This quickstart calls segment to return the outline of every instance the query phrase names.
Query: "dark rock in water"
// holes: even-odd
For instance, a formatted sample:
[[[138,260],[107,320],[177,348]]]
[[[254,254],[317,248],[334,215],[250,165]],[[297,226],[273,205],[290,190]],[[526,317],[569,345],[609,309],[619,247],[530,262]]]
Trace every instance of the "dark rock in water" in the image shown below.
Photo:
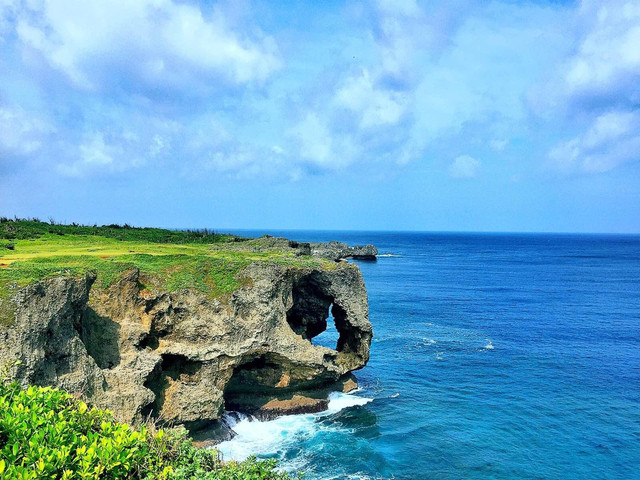
[[[377,260],[378,251],[376,247],[369,244],[370,245],[359,246],[355,246],[351,248],[351,258],[355,259],[364,260]]]
[[[236,408],[240,408],[246,411],[259,420],[264,421],[271,420],[280,416],[309,413],[315,413],[323,411],[327,409],[329,401],[327,398],[314,398],[296,394],[291,394],[284,398],[252,397],[247,402],[235,404],[231,404]]]
[[[216,420],[208,426],[194,432],[191,432],[191,437],[196,447],[204,448],[211,447],[221,442],[230,440],[237,435],[233,430],[232,425],[231,425],[223,420]]]
[[[367,363],[372,335],[368,314],[367,294],[360,270],[355,264],[341,263],[330,267],[300,267],[267,262],[249,264],[240,274],[247,279],[233,294],[223,298],[211,298],[195,289],[172,292],[147,289],[141,285],[154,285],[154,280],[133,269],[125,273],[106,290],[91,289],[96,276],[51,278],[23,288],[11,300],[16,312],[12,322],[0,324],[0,358],[5,362],[22,361],[10,369],[10,376],[22,384],[51,385],[83,396],[94,405],[111,410],[119,421],[133,423],[152,417],[174,425],[182,424],[193,430],[210,426],[216,421],[241,398],[249,399],[259,415],[269,416],[326,409],[326,388]],[[336,350],[314,345],[311,340],[325,329],[330,305],[339,335]],[[312,246],[275,238],[266,240],[279,248],[310,253]]]

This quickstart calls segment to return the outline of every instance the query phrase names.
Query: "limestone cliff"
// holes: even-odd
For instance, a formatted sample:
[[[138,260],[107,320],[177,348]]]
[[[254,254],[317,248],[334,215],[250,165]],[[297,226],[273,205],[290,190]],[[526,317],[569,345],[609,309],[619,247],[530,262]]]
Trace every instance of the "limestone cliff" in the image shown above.
[[[353,385],[347,374],[364,366],[368,360],[372,331],[368,316],[367,294],[360,270],[353,264],[337,263],[334,268],[305,268],[266,262],[254,262],[242,271],[242,286],[225,298],[211,298],[193,289],[171,292],[144,287],[154,282],[135,268],[126,272],[106,290],[91,289],[96,277],[90,273],[81,278],[62,277],[50,278],[24,288],[13,298],[15,318],[11,325],[0,325],[0,352],[3,361],[21,360],[20,364],[12,368],[11,375],[23,384],[53,385],[83,396],[96,406],[112,410],[120,421],[137,422],[148,416],[196,429],[218,419],[226,409],[242,409],[264,416],[323,409],[327,406],[323,390]],[[335,350],[313,345],[313,338],[326,329],[330,308],[340,335]]]
[[[350,258],[362,260],[377,260],[378,250],[374,245],[360,245],[351,247],[345,243],[333,241],[326,243],[310,243],[311,255],[336,261],[343,259]]]

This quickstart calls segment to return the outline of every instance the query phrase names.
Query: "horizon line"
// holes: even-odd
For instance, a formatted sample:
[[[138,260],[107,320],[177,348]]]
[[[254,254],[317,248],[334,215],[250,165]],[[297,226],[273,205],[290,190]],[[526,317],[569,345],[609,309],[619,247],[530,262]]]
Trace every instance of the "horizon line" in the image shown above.
[[[640,232],[604,232],[582,231],[514,231],[492,230],[408,230],[400,229],[396,230],[386,229],[324,229],[302,228],[280,228],[266,227],[262,228],[230,227],[212,228],[218,233],[224,233],[227,231],[248,231],[246,232],[265,231],[267,235],[269,230],[273,231],[294,232],[329,232],[352,233],[415,233],[438,234],[481,234],[514,235],[604,235],[640,236]],[[198,229],[199,227],[184,227],[177,230]],[[211,227],[200,227],[202,228],[209,228]]]

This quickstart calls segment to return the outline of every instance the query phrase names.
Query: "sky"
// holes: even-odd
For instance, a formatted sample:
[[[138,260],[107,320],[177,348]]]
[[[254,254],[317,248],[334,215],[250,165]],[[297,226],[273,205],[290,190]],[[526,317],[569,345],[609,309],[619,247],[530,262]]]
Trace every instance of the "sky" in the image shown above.
[[[447,0],[312,1],[82,0],[0,0],[0,215],[85,223],[128,223],[136,226],[291,229],[640,233],[640,0],[529,1]]]

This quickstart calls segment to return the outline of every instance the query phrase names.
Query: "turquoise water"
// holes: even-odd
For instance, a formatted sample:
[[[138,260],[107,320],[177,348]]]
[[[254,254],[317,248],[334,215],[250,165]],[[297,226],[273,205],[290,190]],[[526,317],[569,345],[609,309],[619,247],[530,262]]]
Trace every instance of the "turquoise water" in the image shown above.
[[[369,365],[357,373],[362,388],[353,395],[334,396],[328,413],[287,417],[270,422],[241,422],[236,426],[239,436],[221,446],[227,457],[241,458],[252,452],[282,460],[284,468],[305,470],[309,479],[543,479],[640,479],[640,237],[622,236],[307,232],[268,232],[303,241],[341,240],[351,244],[374,243],[383,255],[375,262],[359,262],[368,289],[374,336]],[[336,339],[328,331],[321,340],[332,346]]]

